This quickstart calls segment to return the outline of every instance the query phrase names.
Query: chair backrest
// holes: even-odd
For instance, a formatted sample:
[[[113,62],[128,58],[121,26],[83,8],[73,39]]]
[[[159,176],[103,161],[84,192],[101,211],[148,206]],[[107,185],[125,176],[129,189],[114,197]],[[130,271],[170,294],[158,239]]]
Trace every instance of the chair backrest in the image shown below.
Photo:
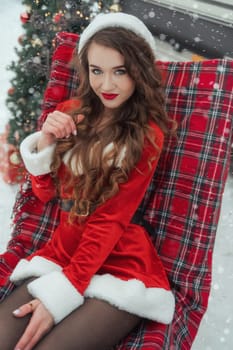
[[[149,349],[150,344],[154,344],[152,349],[189,349],[195,336],[202,317],[207,307],[211,281],[212,253],[219,216],[223,192],[229,168],[229,164],[232,135],[233,96],[232,92],[233,82],[233,61],[221,59],[198,62],[157,62],[165,79],[164,83],[167,99],[167,110],[170,116],[178,122],[178,140],[168,139],[152,182],[140,207],[144,220],[153,227],[152,240],[156,247],[163,262],[176,297],[177,306],[173,323],[168,326],[152,323],[143,323],[139,331],[131,334],[119,345],[117,349]],[[57,35],[55,49],[52,62],[50,79],[44,97],[43,112],[39,121],[39,126],[43,123],[48,113],[55,109],[58,103],[74,95],[78,82],[78,76],[69,66],[69,62],[78,39],[78,35],[62,32]]]

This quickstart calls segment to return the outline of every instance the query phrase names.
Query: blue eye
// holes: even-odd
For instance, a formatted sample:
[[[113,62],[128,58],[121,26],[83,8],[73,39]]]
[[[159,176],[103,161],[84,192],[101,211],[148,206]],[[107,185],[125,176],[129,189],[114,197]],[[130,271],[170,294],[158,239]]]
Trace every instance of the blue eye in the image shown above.
[[[127,73],[126,69],[119,69],[115,71],[115,74],[118,75],[122,75],[127,74]]]
[[[102,72],[100,69],[94,68],[90,71],[95,75],[100,75]]]

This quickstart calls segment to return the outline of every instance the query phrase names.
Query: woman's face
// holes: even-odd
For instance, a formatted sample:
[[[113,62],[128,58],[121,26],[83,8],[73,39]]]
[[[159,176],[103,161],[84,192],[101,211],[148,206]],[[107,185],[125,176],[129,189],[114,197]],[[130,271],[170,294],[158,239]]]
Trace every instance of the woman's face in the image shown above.
[[[135,83],[128,73],[124,65],[124,58],[119,52],[114,49],[103,46],[92,42],[88,50],[89,79],[91,87],[95,93],[99,98],[107,109],[113,109],[117,108],[130,98],[133,93],[135,89]]]

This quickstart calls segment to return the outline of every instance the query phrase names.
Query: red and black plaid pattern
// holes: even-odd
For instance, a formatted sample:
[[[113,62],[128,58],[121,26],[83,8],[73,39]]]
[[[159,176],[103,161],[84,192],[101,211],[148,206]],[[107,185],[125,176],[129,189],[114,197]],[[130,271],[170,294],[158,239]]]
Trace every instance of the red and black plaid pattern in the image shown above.
[[[144,212],[144,218],[152,227],[151,238],[162,259],[176,298],[176,308],[174,320],[170,326],[145,321],[120,344],[116,348],[120,350],[150,349],[179,350],[190,349],[207,305],[211,281],[212,254],[223,192],[229,167],[230,147],[232,141],[233,85],[233,62],[225,60],[213,60],[196,63],[192,62],[157,62],[164,76],[167,99],[167,109],[170,116],[178,122],[178,137],[168,139],[152,182],[139,211]],[[18,260],[43,245],[49,238],[58,220],[58,207],[56,203],[42,204],[32,195],[29,181],[22,186],[14,210],[15,225],[7,252],[1,256],[0,273],[1,299],[11,292],[13,286],[7,280],[7,276]],[[46,118],[47,113],[53,110],[59,102],[74,94],[77,84],[77,76],[69,67],[68,63],[78,38],[75,34],[59,33],[57,37],[57,46],[54,53],[50,80],[46,89],[41,122]]]
[[[76,34],[72,33],[60,32],[54,40],[55,48],[52,59],[50,74],[50,78],[46,89],[44,94],[44,98],[42,106],[42,113],[39,120],[38,126],[40,127],[43,122],[46,118],[48,113],[52,112],[55,108],[57,104],[75,95],[78,84],[78,78],[77,74],[74,69],[71,68],[70,61],[79,36]]]
[[[229,166],[230,152],[232,140],[233,110],[233,62],[222,60],[214,60],[197,63],[159,63],[160,67],[167,75],[166,85],[167,103],[167,109],[170,116],[178,122],[178,139],[170,138],[160,160],[147,197],[142,204],[141,210],[144,210],[144,219],[150,223],[154,231],[152,238],[166,269],[172,287],[176,298],[176,307],[174,320],[171,325],[167,326],[148,322],[142,325],[140,331],[128,337],[117,349],[151,349],[182,350],[190,349],[198,329],[201,320],[206,310],[211,283],[212,255],[222,197]]]

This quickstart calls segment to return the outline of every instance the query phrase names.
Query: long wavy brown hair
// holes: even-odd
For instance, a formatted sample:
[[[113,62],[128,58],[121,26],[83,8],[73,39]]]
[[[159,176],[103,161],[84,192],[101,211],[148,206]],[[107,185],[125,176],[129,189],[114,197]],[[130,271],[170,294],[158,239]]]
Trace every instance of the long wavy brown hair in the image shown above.
[[[73,190],[74,203],[69,217],[77,216],[81,217],[91,213],[100,205],[117,193],[119,189],[119,184],[126,182],[130,171],[135,167],[141,156],[145,140],[147,140],[153,144],[155,149],[155,156],[159,157],[158,148],[150,135],[150,128],[148,124],[151,119],[162,129],[164,133],[168,133],[171,124],[165,110],[165,100],[161,82],[161,76],[155,64],[155,57],[149,45],[140,37],[128,30],[121,28],[107,28],[98,32],[88,41],[79,54],[75,52],[71,65],[79,70],[80,83],[77,93],[77,97],[81,102],[81,107],[70,112],[74,119],[77,114],[82,114],[86,117],[81,123],[77,124],[77,136],[73,136],[68,139],[62,139],[57,142],[54,161],[51,169],[56,176],[65,154],[69,151],[69,155],[67,164],[70,171],[62,182],[66,183],[67,191]],[[104,118],[104,106],[90,86],[89,79],[88,50],[92,42],[117,50],[124,58],[124,65],[129,75],[136,84],[134,93],[127,101]],[[106,146],[112,143],[113,147],[106,151]],[[119,166],[119,157],[123,158]]]

